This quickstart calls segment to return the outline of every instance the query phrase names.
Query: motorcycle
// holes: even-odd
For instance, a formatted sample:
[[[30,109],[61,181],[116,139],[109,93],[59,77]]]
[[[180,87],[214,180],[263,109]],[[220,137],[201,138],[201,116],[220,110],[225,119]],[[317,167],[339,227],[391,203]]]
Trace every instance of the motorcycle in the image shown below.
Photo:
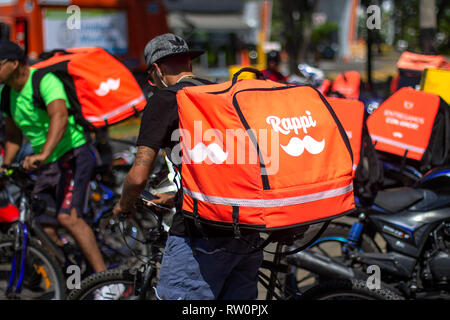
[[[335,279],[353,279],[358,278],[367,279],[374,269],[379,269],[380,280],[398,293],[408,299],[450,299],[450,166],[432,169],[410,187],[387,189],[379,192],[371,206],[360,210],[357,221],[351,226],[340,224],[331,224],[327,232],[308,249],[287,257],[287,261],[293,268],[293,276],[298,290],[305,290],[296,274],[301,270],[307,270],[315,280],[314,285],[324,280]],[[337,253],[331,254],[321,246],[332,243],[340,245]],[[385,243],[385,250],[381,250],[375,239],[378,234]]]

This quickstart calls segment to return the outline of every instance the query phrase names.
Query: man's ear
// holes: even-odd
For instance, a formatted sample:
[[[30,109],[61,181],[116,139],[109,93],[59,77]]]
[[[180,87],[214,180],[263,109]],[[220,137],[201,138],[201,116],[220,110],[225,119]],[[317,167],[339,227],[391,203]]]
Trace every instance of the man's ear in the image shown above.
[[[20,64],[18,60],[13,60],[15,61],[11,61],[13,65],[13,70],[15,71],[19,69],[20,65]]]
[[[154,66],[156,71],[159,78],[162,79],[163,76],[162,71],[159,65],[155,63],[153,63],[153,67]]]

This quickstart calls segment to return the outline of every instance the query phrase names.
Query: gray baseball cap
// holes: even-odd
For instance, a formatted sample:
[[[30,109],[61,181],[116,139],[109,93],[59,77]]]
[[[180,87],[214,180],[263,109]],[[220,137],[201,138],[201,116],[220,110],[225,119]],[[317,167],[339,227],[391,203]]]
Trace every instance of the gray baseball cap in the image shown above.
[[[166,57],[177,55],[189,55],[193,59],[199,56],[205,52],[202,50],[190,50],[185,40],[179,36],[169,33],[165,34],[161,35],[154,38],[148,42],[145,48],[144,53],[145,60],[148,67],[159,60]]]

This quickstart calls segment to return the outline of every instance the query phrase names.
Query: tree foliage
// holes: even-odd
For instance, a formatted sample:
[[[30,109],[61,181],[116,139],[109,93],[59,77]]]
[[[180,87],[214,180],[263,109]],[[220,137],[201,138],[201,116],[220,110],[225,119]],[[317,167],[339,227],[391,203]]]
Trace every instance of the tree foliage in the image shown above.
[[[297,66],[300,60],[304,59],[309,44],[312,30],[312,15],[317,1],[311,0],[273,0],[272,36],[272,40],[279,41],[281,42],[289,57],[289,70],[291,74],[297,74],[298,70]]]

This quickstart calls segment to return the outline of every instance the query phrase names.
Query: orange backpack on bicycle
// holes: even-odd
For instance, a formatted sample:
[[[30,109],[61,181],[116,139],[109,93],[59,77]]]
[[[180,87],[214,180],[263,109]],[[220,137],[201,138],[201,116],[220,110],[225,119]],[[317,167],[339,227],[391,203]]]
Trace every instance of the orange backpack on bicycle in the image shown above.
[[[50,71],[62,81],[71,106],[69,112],[74,115],[75,120],[89,130],[93,130],[113,124],[128,118],[143,110],[146,105],[146,100],[142,91],[136,80],[129,70],[119,61],[103,49],[99,48],[76,48],[64,50],[54,50],[50,58],[32,65],[32,67],[38,69],[34,73],[32,79],[34,105],[41,108],[46,109],[39,88],[41,79]],[[1,102],[9,107],[9,90],[3,90]]]
[[[237,81],[238,75],[244,71],[251,71],[262,77],[258,70],[244,68],[234,76],[232,81],[220,84],[186,87],[178,92],[180,148],[182,156],[183,211],[186,217],[192,218],[197,222],[226,227],[232,227],[237,235],[241,228],[263,231],[284,230],[290,228],[329,220],[354,209],[354,202],[352,178],[352,151],[345,132],[327,101],[316,89],[308,86],[288,86],[268,80],[248,79]]]
[[[358,71],[348,71],[347,72],[341,73],[337,75],[333,82],[329,93],[339,93],[344,97],[350,99],[358,99],[360,94],[361,84],[361,77]]]

